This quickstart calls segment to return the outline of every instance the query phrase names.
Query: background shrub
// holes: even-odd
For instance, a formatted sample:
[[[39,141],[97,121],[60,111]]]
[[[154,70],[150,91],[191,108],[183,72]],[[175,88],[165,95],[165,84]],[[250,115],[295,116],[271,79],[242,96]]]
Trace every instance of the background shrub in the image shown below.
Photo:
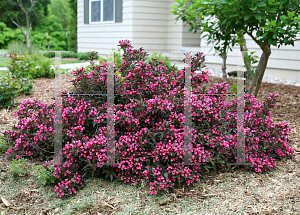
[[[163,61],[163,65],[167,65],[166,66],[168,69],[168,71],[178,70],[178,67],[174,65],[172,65],[172,62],[168,59],[170,58],[166,56],[162,56],[162,51],[161,53],[155,52],[153,52],[151,56],[147,59],[151,61],[152,61],[156,60],[160,62],[161,61]]]
[[[72,51],[68,52],[62,52],[62,53],[61,57],[64,58],[78,58],[78,54]],[[50,58],[54,58],[55,56],[55,52],[45,52],[44,51],[43,56]]]
[[[89,60],[90,58],[90,52],[86,52],[82,53],[78,53],[78,60]],[[95,54],[94,59],[99,59],[99,57],[100,56],[96,55]]]
[[[47,58],[42,55],[35,54],[29,55],[26,52],[24,55],[10,54],[11,61],[10,62],[7,67],[10,73],[20,78],[27,78],[31,79],[38,78],[53,78],[55,77],[55,73],[54,69],[51,69],[51,59]]]
[[[68,52],[62,52],[62,58],[78,58],[78,54],[72,51]]]
[[[48,36],[50,45],[50,50],[65,50],[66,48],[66,39],[65,35],[66,31],[64,30],[62,25],[59,19],[52,14],[48,16],[41,19],[38,26],[32,32],[32,38],[34,43],[39,44],[39,47],[44,50],[47,50],[47,34],[48,32]]]
[[[44,56],[48,58],[54,58],[55,56],[55,52],[50,52],[46,51],[43,53],[43,57]]]
[[[22,43],[26,40],[23,40],[24,35],[22,33],[20,29],[14,29],[8,28],[6,24],[2,22],[0,22],[0,49],[8,49],[8,44],[12,42],[13,41],[21,41]]]
[[[22,94],[23,93],[27,95],[33,90],[32,81],[24,79],[23,79],[16,77],[18,76],[12,75],[8,72],[4,72],[2,76],[0,76],[0,108],[3,107],[17,106],[15,105],[14,100],[17,96]]]

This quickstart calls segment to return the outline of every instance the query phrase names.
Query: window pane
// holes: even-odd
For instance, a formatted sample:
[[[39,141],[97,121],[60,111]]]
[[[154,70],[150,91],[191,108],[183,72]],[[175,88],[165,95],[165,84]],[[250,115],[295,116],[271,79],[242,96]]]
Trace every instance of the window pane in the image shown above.
[[[94,1],[92,2],[91,3],[91,22],[98,22],[100,21],[101,13],[101,1]]]
[[[113,21],[114,11],[114,0],[103,0],[103,21]]]

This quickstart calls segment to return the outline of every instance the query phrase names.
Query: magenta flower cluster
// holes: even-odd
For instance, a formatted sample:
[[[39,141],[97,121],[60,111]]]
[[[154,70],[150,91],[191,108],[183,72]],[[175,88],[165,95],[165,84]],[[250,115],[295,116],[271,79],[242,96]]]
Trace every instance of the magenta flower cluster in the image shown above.
[[[118,71],[125,79],[121,82],[120,77],[116,76],[114,113],[115,129],[115,164],[109,166],[107,154],[107,107],[106,96],[95,99],[70,96],[63,98],[62,112],[63,136],[63,148],[61,152],[62,162],[46,161],[45,166],[52,164],[55,170],[54,176],[61,181],[55,187],[55,191],[59,197],[75,194],[83,185],[84,179],[90,176],[106,177],[119,180],[134,185],[145,180],[149,181],[150,187],[149,194],[155,194],[164,192],[180,183],[190,186],[200,180],[201,176],[212,169],[220,171],[225,170],[238,160],[237,151],[237,101],[233,98],[230,103],[225,102],[228,84],[216,84],[209,90],[202,89],[202,83],[208,82],[207,76],[208,72],[203,72],[199,75],[195,73],[201,66],[205,59],[201,52],[192,57],[191,71],[192,77],[191,113],[193,122],[192,137],[192,145],[189,152],[191,165],[184,165],[184,139],[185,135],[183,124],[185,119],[184,110],[184,94],[185,70],[178,71],[169,71],[163,63],[158,61],[150,62],[146,60],[147,53],[141,48],[135,51],[128,40],[120,41],[120,46],[124,52],[122,66]],[[291,130],[287,123],[273,124],[270,115],[270,108],[274,107],[278,95],[271,94],[263,104],[257,102],[254,96],[245,94],[245,104],[244,128],[245,156],[244,162],[252,165],[244,167],[259,172],[264,172],[276,166],[275,159],[294,156],[295,152],[290,146],[287,136]],[[54,115],[54,103],[48,106],[36,100],[32,101],[24,100],[16,114],[20,121],[17,127],[6,132],[5,136],[9,139],[12,146],[6,153],[14,157],[29,156],[39,159],[48,160],[54,149],[54,131],[53,127]],[[82,68],[72,73],[76,76],[74,83],[77,93],[98,92],[106,93],[107,63],[95,67],[87,74],[86,69]],[[212,96],[206,94],[222,94]]]

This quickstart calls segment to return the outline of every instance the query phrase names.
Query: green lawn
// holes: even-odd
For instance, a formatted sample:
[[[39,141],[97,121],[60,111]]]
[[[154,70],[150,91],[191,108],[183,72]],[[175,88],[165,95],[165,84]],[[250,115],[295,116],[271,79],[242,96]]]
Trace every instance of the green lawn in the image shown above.
[[[67,73],[71,73],[72,69],[61,69],[61,73],[63,74]],[[3,70],[0,70],[0,76],[4,75],[4,72],[7,72]]]
[[[6,67],[7,66],[7,62],[11,61],[10,60],[10,58],[0,58],[0,67]]]
[[[68,61],[63,60],[63,57],[61,63],[64,64],[78,63],[86,62],[84,60],[80,60]],[[55,60],[52,60],[52,61],[54,65]]]
[[[8,50],[6,49],[0,49],[0,53],[8,53]]]
[[[0,58],[0,67],[5,67],[7,66],[7,62],[10,62],[10,58]],[[67,61],[66,61],[62,59],[62,64],[78,63],[86,62],[83,60]],[[55,61],[56,60],[52,60],[53,65]]]

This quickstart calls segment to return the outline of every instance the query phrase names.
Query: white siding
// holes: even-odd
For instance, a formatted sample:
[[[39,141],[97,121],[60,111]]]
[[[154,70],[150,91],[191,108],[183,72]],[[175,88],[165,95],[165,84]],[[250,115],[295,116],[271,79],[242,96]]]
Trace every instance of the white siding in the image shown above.
[[[78,6],[77,4],[78,10],[78,33],[77,31],[78,39],[78,52],[97,51],[100,55],[107,54],[111,52],[112,48],[116,48],[120,40],[128,39],[132,40],[133,9],[133,0],[123,0],[123,22],[119,23],[103,24],[84,24],[83,15],[83,0],[78,0]]]
[[[200,41],[201,36],[199,32],[195,34],[191,32],[188,32],[189,27],[188,26],[184,26],[181,20],[179,19],[176,23],[176,16],[172,13],[168,13],[169,11],[173,10],[172,5],[176,5],[176,2],[173,0],[167,0],[168,2],[167,12],[167,27],[168,31],[167,38],[167,47],[165,55],[169,56],[170,59],[176,61],[183,61],[181,60],[185,57],[184,56],[181,50],[185,50],[190,48],[191,47],[195,47],[199,49],[200,47],[201,39]]]
[[[166,18],[166,11],[167,3],[166,1],[156,0],[146,1],[148,0],[133,0],[133,39],[132,43],[135,48],[143,47],[147,52],[151,53],[155,51],[164,51],[166,48],[166,42],[167,44],[166,37],[167,34],[166,29],[167,25]]]
[[[80,52],[96,50],[100,53],[109,53],[111,49],[117,47],[119,40],[128,39],[131,41],[134,48],[138,48],[142,47],[150,54],[153,52],[163,52],[163,54],[169,56],[171,60],[182,60],[183,56],[182,52],[180,50],[190,47],[200,47],[200,33],[195,34],[187,31],[189,26],[183,26],[181,19],[176,23],[175,17],[177,17],[168,11],[173,10],[172,5],[177,4],[172,0],[123,0],[123,23],[103,24],[89,24],[87,25],[83,23],[83,0],[78,0],[78,51]]]
[[[110,24],[89,24],[87,25],[83,23],[83,0],[78,0],[78,51],[81,52],[94,50],[101,54],[106,54],[110,53],[112,48],[116,48],[118,44],[119,40],[129,39],[135,48],[143,47],[150,55],[153,52],[163,52],[163,55],[169,56],[170,60],[177,61],[181,61],[184,57],[182,50],[196,49],[196,52],[200,51],[204,53],[206,60],[205,64],[209,67],[221,72],[221,66],[222,60],[218,55],[214,55],[214,50],[212,45],[207,45],[206,39],[200,39],[201,36],[199,32],[195,34],[191,32],[188,32],[189,26],[184,26],[181,20],[175,21],[176,16],[168,12],[174,9],[171,7],[177,3],[173,0],[123,0],[123,22]],[[296,41],[294,47],[290,46],[283,46],[279,49],[275,47],[271,47],[272,54],[269,59],[265,76],[282,78],[300,82],[300,41]],[[243,61],[239,47],[235,47],[233,51],[228,53],[227,66],[227,71],[243,69]],[[256,51],[256,55],[260,57],[261,51],[258,45],[248,36],[246,36],[247,46],[250,51]]]
[[[300,41],[295,41],[294,47],[290,45],[288,46],[282,46],[278,48],[274,46],[271,46],[271,53],[270,57],[268,61],[267,68],[264,77],[275,78],[275,77],[300,83]],[[222,59],[216,55],[214,57],[214,48],[209,52],[213,45],[206,45],[206,40],[202,38],[201,45],[203,50],[206,57],[206,65],[221,73],[221,67]],[[236,46],[233,51],[228,53],[227,66],[227,72],[238,69],[239,70],[243,70],[243,63],[240,50],[238,46]],[[246,35],[245,37],[249,51],[256,51],[255,55],[256,55],[260,58],[262,52],[259,46],[252,40],[250,36]],[[300,35],[298,37],[300,40]]]

